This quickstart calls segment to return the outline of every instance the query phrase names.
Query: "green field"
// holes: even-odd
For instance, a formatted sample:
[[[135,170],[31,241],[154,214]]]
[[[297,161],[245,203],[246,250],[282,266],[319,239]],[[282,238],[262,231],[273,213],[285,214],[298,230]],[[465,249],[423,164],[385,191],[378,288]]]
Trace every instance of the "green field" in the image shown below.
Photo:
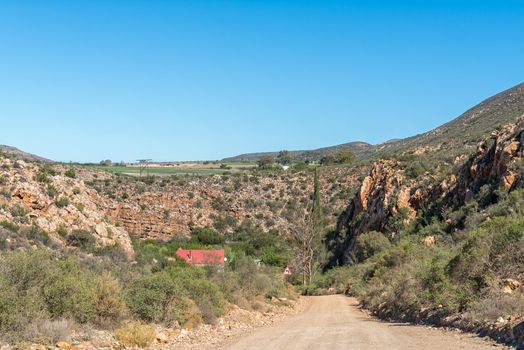
[[[143,170],[143,174],[158,175],[165,175],[188,174],[207,175],[211,175],[229,173],[243,170],[240,168],[247,168],[246,166],[229,169],[221,169],[215,168],[211,169],[189,168],[173,168],[155,167],[151,167],[146,170]],[[108,167],[101,167],[102,169],[113,173],[132,174],[136,174],[140,173],[140,169],[136,167],[106,166]]]

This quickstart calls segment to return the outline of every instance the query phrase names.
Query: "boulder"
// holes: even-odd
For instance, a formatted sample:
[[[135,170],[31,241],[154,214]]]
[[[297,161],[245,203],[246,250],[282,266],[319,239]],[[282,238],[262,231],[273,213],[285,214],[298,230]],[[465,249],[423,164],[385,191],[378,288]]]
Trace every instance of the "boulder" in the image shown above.
[[[503,287],[502,289],[503,293],[508,294],[512,294],[514,290],[518,289],[521,285],[522,284],[518,281],[514,279],[509,278],[503,280]]]

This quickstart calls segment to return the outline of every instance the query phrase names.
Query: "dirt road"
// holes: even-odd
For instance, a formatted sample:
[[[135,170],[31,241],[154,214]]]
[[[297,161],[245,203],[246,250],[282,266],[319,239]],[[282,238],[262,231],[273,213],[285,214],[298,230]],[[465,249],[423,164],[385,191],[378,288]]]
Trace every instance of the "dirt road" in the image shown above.
[[[409,350],[413,349],[434,350],[469,349],[475,350],[494,349],[507,349],[506,347],[466,334],[455,331],[448,331],[426,327],[395,323],[387,323],[373,319],[357,308],[358,302],[354,299],[338,295],[332,296],[312,297],[306,310],[302,313],[292,317],[274,326],[261,329],[230,343],[224,349],[236,350],[243,349],[285,350],[296,349],[311,349],[378,350],[382,349],[393,350]]]

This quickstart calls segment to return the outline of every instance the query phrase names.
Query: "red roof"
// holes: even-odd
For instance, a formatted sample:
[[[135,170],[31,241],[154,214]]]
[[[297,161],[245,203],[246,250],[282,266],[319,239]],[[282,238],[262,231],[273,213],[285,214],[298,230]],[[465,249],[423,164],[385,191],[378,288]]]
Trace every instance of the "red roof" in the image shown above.
[[[188,264],[199,265],[224,265],[225,257],[224,250],[186,250],[179,248],[175,254],[185,260]]]

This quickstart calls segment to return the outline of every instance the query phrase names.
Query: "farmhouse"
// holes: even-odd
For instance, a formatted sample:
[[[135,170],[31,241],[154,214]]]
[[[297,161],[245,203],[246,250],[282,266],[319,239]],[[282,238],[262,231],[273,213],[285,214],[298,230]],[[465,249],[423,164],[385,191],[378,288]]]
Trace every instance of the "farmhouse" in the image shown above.
[[[224,266],[225,258],[224,250],[187,250],[179,248],[175,254],[186,261],[186,263],[193,265],[219,265]]]

